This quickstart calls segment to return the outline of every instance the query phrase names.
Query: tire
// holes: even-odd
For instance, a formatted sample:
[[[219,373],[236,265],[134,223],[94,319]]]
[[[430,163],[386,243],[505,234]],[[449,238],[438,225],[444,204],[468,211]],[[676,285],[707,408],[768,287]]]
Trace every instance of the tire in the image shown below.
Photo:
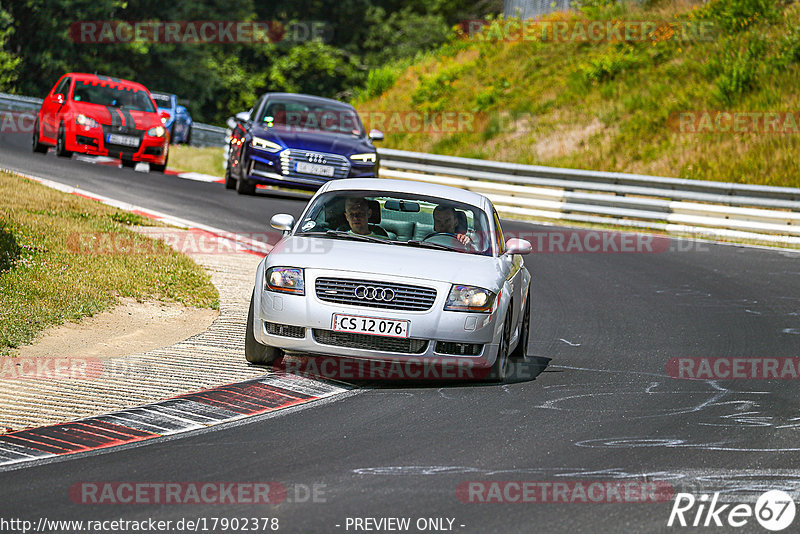
[[[506,317],[497,356],[494,363],[491,368],[486,381],[500,383],[505,382],[510,357],[508,348],[510,336],[511,326],[512,310],[509,308],[506,313]]]
[[[135,168],[136,164],[136,162],[132,160],[122,159],[121,162],[123,167],[130,168]]]
[[[522,327],[517,345],[511,355],[512,358],[517,359],[524,359],[526,355],[527,347],[529,339],[530,321],[531,314],[530,289],[528,289],[528,294],[525,301],[526,303],[526,307],[524,311]]]
[[[236,185],[236,180],[234,180],[231,174],[230,169],[231,165],[229,160],[225,172],[225,181],[224,183],[225,189],[231,190],[235,189]]]
[[[282,350],[275,347],[271,347],[260,343],[255,339],[253,327],[254,319],[254,307],[253,296],[251,298],[247,320],[245,338],[245,357],[248,362],[255,364],[268,365],[283,354]]]
[[[253,182],[242,176],[236,182],[235,188],[238,193],[244,195],[254,195],[256,188],[256,184]]]
[[[165,159],[164,164],[150,164],[150,170],[156,172],[160,173],[164,173],[167,167],[168,161],[168,153]]]
[[[192,134],[192,130],[191,126],[190,126],[185,137],[184,143],[187,145],[191,145]]]
[[[65,149],[65,134],[63,122],[59,126],[57,137],[56,151],[57,157],[69,158],[72,156],[72,152]]]
[[[32,148],[34,153],[47,153],[48,147],[40,142],[40,126],[37,118],[35,123],[33,132],[32,141]]]

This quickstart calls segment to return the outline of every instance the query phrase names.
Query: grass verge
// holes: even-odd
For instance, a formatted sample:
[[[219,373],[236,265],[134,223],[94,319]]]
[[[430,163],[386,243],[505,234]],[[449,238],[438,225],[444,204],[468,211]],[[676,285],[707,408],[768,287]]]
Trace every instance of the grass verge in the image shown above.
[[[219,308],[219,297],[207,274],[188,257],[178,253],[161,241],[151,240],[127,228],[131,225],[154,226],[149,219],[73,195],[62,193],[6,172],[0,172],[0,240],[0,355],[8,355],[11,349],[30,342],[45,328],[96,314],[114,305],[120,297],[178,302],[189,306]],[[85,243],[94,239],[129,246],[100,248],[104,253],[80,252],[75,243]]]
[[[223,178],[224,174],[223,162],[224,163],[223,149],[219,147],[196,147],[184,145],[174,145],[170,147],[169,164],[170,169],[185,172],[195,172]]]
[[[592,22],[620,27],[623,22],[645,21],[658,25],[646,38],[586,40],[569,34],[557,39],[535,31],[517,39],[521,32],[502,32],[509,22],[501,19],[486,26],[485,32],[470,39],[454,39],[439,50],[418,59],[411,66],[399,65],[371,75],[384,81],[354,102],[369,129],[383,119],[384,147],[538,165],[779,186],[800,187],[800,113],[800,4],[775,0],[714,0],[703,3],[686,0],[641,2],[591,2],[581,11],[546,15],[540,23],[582,29]],[[461,127],[454,125],[419,129],[420,122],[389,121],[386,117],[402,117],[409,112],[435,114],[461,112],[472,118]],[[682,28],[704,29],[705,33],[684,33]]]

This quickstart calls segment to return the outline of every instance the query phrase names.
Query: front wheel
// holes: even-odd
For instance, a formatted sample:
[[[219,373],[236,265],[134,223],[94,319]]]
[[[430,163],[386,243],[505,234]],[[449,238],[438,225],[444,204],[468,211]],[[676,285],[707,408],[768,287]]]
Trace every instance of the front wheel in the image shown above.
[[[35,123],[33,133],[32,144],[33,152],[38,153],[47,153],[48,147],[40,142],[40,126],[38,120]]]
[[[61,157],[68,158],[72,156],[72,152],[65,149],[65,132],[63,122],[59,126],[57,137],[56,152],[57,156]]]
[[[254,182],[250,181],[244,177],[240,177],[236,182],[235,186],[237,193],[244,195],[255,195],[256,185]]]
[[[530,301],[530,288],[525,301],[526,302],[523,317],[523,321],[520,326],[521,327],[518,343],[511,355],[513,358],[524,359],[526,355],[529,338],[531,310],[532,303]]]
[[[501,383],[505,381],[508,369],[509,355],[509,349],[508,351],[511,329],[512,310],[509,308],[506,312],[506,317],[503,330],[501,337],[497,355],[495,361],[490,370],[488,377],[488,381]]]
[[[268,365],[283,354],[282,350],[275,347],[271,347],[260,343],[254,338],[254,304],[252,295],[247,319],[245,341],[245,356],[247,361],[254,364]]]
[[[157,172],[163,174],[165,171],[167,167],[168,161],[168,155],[167,155],[163,164],[152,164],[151,162],[150,167],[151,171]]]

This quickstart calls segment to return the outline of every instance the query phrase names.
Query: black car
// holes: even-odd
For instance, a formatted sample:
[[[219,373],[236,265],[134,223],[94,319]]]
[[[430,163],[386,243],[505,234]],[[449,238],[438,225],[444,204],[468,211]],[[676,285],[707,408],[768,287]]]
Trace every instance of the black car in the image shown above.
[[[352,106],[335,100],[308,95],[283,93],[267,93],[262,96],[251,110],[237,114],[230,138],[225,184],[226,188],[235,189],[241,194],[253,194],[257,184],[275,184],[315,191],[331,179],[378,177],[379,158],[373,141],[383,139],[383,134],[375,129],[367,135],[356,111]]]

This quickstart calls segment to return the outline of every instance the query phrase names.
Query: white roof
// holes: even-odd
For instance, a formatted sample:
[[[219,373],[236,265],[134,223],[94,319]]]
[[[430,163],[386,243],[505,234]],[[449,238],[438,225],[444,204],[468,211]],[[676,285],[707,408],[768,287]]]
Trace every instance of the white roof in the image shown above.
[[[474,192],[458,188],[442,185],[410,180],[385,179],[377,178],[347,178],[329,181],[322,188],[326,191],[339,191],[356,190],[382,192],[403,192],[441,198],[473,205],[484,209],[490,202],[484,195]]]

